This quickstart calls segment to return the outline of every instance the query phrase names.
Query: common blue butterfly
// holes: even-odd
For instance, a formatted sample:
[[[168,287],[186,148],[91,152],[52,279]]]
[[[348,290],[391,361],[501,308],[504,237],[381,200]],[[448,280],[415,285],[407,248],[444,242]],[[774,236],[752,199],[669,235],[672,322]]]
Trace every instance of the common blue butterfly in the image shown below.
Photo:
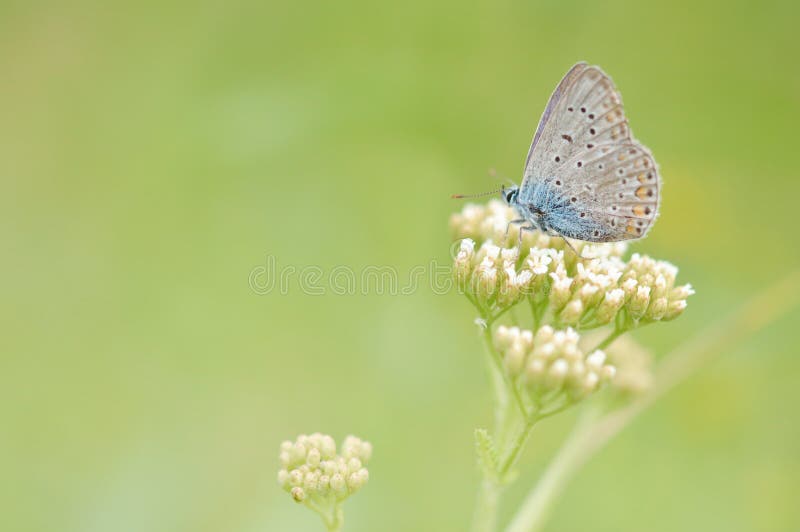
[[[571,68],[555,89],[540,120],[527,156],[522,184],[501,189],[503,199],[518,212],[520,218],[511,222],[521,224],[520,231],[537,229],[547,234],[592,242],[609,242],[641,238],[645,235],[657,216],[659,204],[660,179],[655,161],[648,149],[634,139],[624,113],[621,97],[610,78],[598,67],[581,62]]]

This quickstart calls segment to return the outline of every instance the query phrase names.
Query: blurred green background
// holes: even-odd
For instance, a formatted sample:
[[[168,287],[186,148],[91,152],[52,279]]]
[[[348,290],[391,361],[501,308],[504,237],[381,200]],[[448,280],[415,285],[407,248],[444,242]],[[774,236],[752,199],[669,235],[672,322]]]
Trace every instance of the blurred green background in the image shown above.
[[[673,261],[697,291],[682,319],[635,333],[661,355],[800,263],[797,214],[800,99],[798,3],[786,2],[428,2],[1,2],[0,7],[0,147],[2,271],[0,529],[11,531],[318,531],[318,517],[294,504],[276,485],[278,444],[303,432],[361,435],[376,446],[369,487],[346,504],[346,531],[461,531],[468,527],[478,475],[473,464],[472,429],[490,424],[489,392],[470,305],[456,294],[436,295],[425,282],[412,295],[306,295],[291,281],[288,294],[257,295],[247,284],[251,272],[273,255],[279,267],[390,265],[405,276],[415,265],[448,264],[447,216],[462,205],[448,195],[493,188],[489,166],[518,181],[533,131],[549,95],[565,71],[579,59],[599,64],[615,78],[637,137],[653,149],[664,178],[662,215],[649,237],[631,248]],[[580,472],[555,509],[548,530],[800,530],[800,466],[798,317],[796,310],[698,373],[646,413]],[[503,499],[507,517],[569,429],[573,412],[541,425],[523,461],[523,481]]]

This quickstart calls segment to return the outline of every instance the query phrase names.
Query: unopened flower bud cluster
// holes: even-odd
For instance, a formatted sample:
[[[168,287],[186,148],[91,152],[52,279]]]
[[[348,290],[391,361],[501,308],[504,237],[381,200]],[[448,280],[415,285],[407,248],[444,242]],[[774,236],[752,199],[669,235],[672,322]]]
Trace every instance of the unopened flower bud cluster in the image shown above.
[[[654,358],[651,352],[628,336],[622,336],[614,343],[613,348],[609,348],[609,360],[617,369],[613,382],[614,389],[626,395],[636,395],[644,393],[652,387],[654,378],[653,374]]]
[[[466,205],[461,212],[451,216],[450,225],[456,237],[463,238],[454,260],[454,275],[460,289],[473,296],[476,302],[486,309],[504,309],[527,297],[533,298],[534,303],[551,310],[555,324],[578,328],[588,328],[611,323],[624,308],[628,318],[636,322],[642,320],[653,321],[674,319],[685,310],[687,297],[694,293],[690,285],[675,286],[677,268],[669,263],[636,254],[627,262],[621,259],[627,249],[626,243],[590,244],[577,241],[570,241],[583,258],[579,259],[566,245],[561,237],[551,237],[537,231],[523,232],[521,245],[517,227],[512,225],[506,237],[509,222],[513,219],[513,211],[497,199],[484,206]]]
[[[368,481],[369,475],[366,465],[372,454],[372,444],[349,435],[341,446],[341,452],[337,453],[336,443],[331,436],[315,433],[311,435],[300,435],[295,442],[285,441],[280,445],[280,455],[281,469],[278,474],[278,481],[282,488],[291,494],[295,501],[302,502],[308,499],[340,501],[359,490]]]
[[[585,354],[579,347],[580,336],[571,327],[564,330],[555,330],[549,325],[542,326],[535,332],[514,327],[501,326],[494,331],[494,343],[502,358],[506,373],[514,380],[520,382],[536,397],[545,397],[550,392],[566,392],[571,399],[583,398],[614,378],[616,370],[607,360],[604,351],[598,350]]]

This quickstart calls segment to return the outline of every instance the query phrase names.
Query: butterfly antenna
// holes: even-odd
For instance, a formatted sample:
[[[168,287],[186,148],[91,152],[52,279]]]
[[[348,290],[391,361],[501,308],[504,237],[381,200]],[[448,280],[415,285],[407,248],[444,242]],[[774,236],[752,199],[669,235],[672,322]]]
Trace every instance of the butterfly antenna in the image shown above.
[[[455,194],[451,195],[451,199],[455,199],[476,198],[486,196],[500,192],[504,189],[502,188],[491,191],[482,193],[466,195],[464,194]]]

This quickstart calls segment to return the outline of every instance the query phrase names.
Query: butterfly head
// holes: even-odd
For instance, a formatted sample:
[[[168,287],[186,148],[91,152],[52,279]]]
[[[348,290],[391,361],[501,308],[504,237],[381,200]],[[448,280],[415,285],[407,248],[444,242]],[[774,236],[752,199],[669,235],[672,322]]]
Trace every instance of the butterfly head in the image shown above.
[[[519,187],[515,185],[511,185],[510,187],[503,187],[500,192],[503,199],[508,205],[514,205],[518,202]]]

